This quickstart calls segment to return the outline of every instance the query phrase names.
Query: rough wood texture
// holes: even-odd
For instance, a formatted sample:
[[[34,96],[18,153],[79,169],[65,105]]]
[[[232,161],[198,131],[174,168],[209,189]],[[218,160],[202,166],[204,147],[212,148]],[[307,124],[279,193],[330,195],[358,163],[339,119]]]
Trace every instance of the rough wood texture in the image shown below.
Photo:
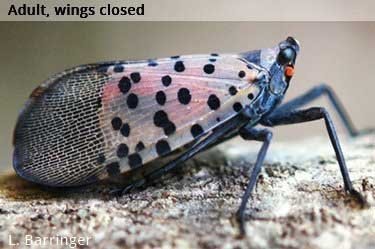
[[[364,194],[371,207],[361,210],[352,199],[343,193],[341,176],[331,147],[326,137],[294,143],[273,143],[247,213],[247,238],[238,238],[238,229],[231,221],[231,217],[238,207],[244,187],[247,182],[247,172],[253,163],[259,143],[254,142],[248,143],[236,140],[210,151],[187,163],[183,169],[144,190],[135,192],[117,199],[108,195],[109,185],[102,185],[86,188],[55,192],[47,191],[24,181],[12,174],[3,176],[0,181],[0,247],[8,247],[8,236],[11,235],[14,242],[20,241],[20,248],[30,248],[22,244],[26,234],[37,236],[87,236],[92,238],[89,242],[89,248],[118,248],[125,247],[148,248],[338,248],[375,248],[375,135],[348,140],[344,139],[343,146],[352,179],[356,188]],[[60,246],[47,246],[53,248]]]

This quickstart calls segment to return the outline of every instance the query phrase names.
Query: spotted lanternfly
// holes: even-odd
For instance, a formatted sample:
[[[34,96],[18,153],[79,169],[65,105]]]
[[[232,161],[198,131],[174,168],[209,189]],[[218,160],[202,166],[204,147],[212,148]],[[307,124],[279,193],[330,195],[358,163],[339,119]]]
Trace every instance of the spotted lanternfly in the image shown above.
[[[364,199],[352,186],[337,136],[331,118],[324,108],[316,107],[305,109],[299,108],[323,94],[328,94],[350,134],[354,136],[358,134],[335,94],[326,86],[318,86],[299,97],[284,104],[281,103],[293,75],[296,58],[300,48],[298,42],[291,36],[274,47],[236,54],[215,54],[181,56],[145,61],[124,61],[108,62],[79,66],[55,75],[33,91],[18,119],[14,135],[14,155],[13,164],[18,175],[30,181],[49,186],[78,186],[139,169],[147,169],[141,178],[129,186],[138,186],[157,178],[198,153],[221,142],[238,135],[247,140],[254,140],[263,142],[237,215],[242,232],[244,232],[243,220],[245,207],[255,183],[272,137],[272,132],[267,129],[254,127],[260,125],[269,127],[324,119],[329,136],[337,157],[346,190],[363,203]],[[179,151],[178,155],[164,165],[154,170],[147,165],[159,159],[167,157]]]

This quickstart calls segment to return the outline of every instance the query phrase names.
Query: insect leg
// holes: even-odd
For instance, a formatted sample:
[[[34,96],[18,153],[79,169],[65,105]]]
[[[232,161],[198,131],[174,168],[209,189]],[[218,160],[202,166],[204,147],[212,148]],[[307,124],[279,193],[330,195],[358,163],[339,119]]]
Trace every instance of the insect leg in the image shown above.
[[[340,167],[341,174],[343,178],[345,189],[348,192],[358,200],[362,207],[366,204],[364,197],[357,191],[353,187],[351,182],[346,164],[336,131],[333,123],[331,118],[329,114],[325,108],[317,107],[313,107],[303,110],[296,110],[288,112],[275,112],[265,118],[262,123],[263,125],[272,127],[273,126],[282,125],[293,124],[312,121],[322,119],[324,119],[326,127],[330,140],[335,152],[338,163]]]
[[[236,217],[240,227],[240,232],[242,235],[245,234],[244,219],[244,212],[252,191],[256,183],[257,178],[260,172],[262,166],[270,143],[273,135],[271,131],[267,129],[260,129],[244,127],[239,132],[241,137],[246,140],[254,140],[263,142],[262,146],[259,152],[253,169],[250,176],[249,181],[244,194],[242,198],[240,206],[236,214]]]
[[[288,112],[299,108],[313,101],[319,97],[325,95],[327,95],[334,108],[337,112],[339,116],[345,127],[351,136],[357,136],[357,135],[370,132],[370,130],[367,130],[359,132],[355,127],[347,112],[335,93],[332,88],[325,84],[320,85],[315,87],[311,89],[302,95],[291,100],[282,105],[274,111],[281,112]]]

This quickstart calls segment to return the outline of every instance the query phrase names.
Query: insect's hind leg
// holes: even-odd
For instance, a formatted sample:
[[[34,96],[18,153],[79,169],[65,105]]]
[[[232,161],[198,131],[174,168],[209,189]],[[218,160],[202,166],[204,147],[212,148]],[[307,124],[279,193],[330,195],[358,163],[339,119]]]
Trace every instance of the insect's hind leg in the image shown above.
[[[355,197],[363,208],[367,203],[363,196],[357,191],[356,191],[352,185],[344,157],[334,125],[331,118],[329,114],[325,108],[317,107],[312,107],[312,108],[301,110],[297,110],[286,112],[278,112],[276,111],[270,115],[264,118],[261,122],[262,125],[273,127],[274,126],[282,125],[293,124],[312,121],[322,119],[324,119],[326,127],[332,146],[333,146],[343,179],[345,190]]]
[[[250,176],[249,181],[244,194],[242,198],[240,206],[236,214],[237,221],[239,222],[240,231],[241,235],[245,235],[244,217],[244,213],[249,199],[253,189],[255,185],[262,166],[264,162],[265,157],[273,135],[271,131],[267,129],[260,129],[249,127],[243,127],[239,132],[241,137],[246,140],[254,140],[263,142],[258,154],[255,164]]]
[[[321,96],[327,95],[334,108],[337,112],[346,129],[352,137],[362,134],[373,132],[370,128],[362,131],[358,131],[355,127],[353,123],[343,105],[335,93],[332,88],[325,84],[321,84],[321,85],[314,87],[305,93],[300,96],[293,99],[283,104],[275,110],[275,112],[282,113],[286,113],[297,109],[310,103]]]

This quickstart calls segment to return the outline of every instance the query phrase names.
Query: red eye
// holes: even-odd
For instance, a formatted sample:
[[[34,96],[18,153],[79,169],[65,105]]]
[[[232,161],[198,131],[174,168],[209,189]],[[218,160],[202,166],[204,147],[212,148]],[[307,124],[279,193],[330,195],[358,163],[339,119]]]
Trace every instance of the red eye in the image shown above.
[[[287,66],[285,69],[285,76],[290,77],[292,77],[294,73],[294,68],[291,66]]]

